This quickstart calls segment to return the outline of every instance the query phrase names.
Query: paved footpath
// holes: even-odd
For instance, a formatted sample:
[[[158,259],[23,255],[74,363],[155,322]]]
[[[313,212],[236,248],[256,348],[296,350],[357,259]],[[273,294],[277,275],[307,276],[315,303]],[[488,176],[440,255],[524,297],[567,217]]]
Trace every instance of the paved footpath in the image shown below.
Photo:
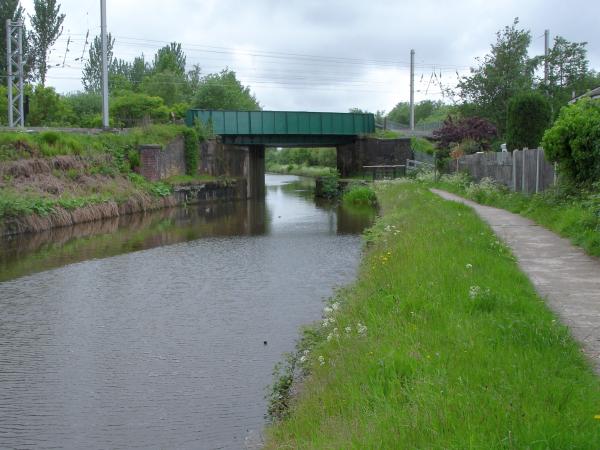
[[[583,345],[584,352],[593,362],[596,372],[600,374],[600,259],[588,255],[581,249],[573,245],[567,240],[523,217],[505,210],[481,205],[445,191],[430,189],[435,193],[445,199],[460,202],[473,208],[478,215],[489,224],[495,233],[504,240],[518,260],[520,267],[528,276],[541,296],[545,298],[550,307],[572,331],[572,335]]]

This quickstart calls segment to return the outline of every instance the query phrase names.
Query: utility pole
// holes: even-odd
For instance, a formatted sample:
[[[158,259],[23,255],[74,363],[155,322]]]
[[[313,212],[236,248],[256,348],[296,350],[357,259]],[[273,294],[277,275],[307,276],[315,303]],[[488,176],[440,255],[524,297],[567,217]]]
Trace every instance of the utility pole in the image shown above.
[[[106,0],[101,0],[101,33],[102,55],[102,105],[103,119],[102,121],[104,130],[109,128],[109,112],[108,89],[108,72],[107,49],[107,36],[106,13]]]
[[[9,19],[6,22],[7,69],[8,107],[8,126],[13,127],[17,126],[24,127],[24,90],[23,49],[22,43],[23,33],[23,21],[14,22]],[[16,76],[18,80],[16,86],[14,80]]]
[[[414,111],[414,57],[415,53],[414,49],[411,49],[410,56],[410,130],[414,130],[415,125],[414,121],[415,117]]]
[[[549,33],[550,33],[549,29],[546,29],[544,33],[545,45],[544,56],[545,54],[544,63],[544,82],[546,86],[548,84],[549,68],[548,60],[549,52]]]

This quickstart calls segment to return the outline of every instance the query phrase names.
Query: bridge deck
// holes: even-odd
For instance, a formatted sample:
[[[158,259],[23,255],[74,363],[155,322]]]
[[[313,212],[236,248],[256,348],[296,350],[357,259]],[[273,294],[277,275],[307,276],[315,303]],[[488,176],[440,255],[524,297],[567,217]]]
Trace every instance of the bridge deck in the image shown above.
[[[214,134],[222,136],[229,136],[233,139],[256,142],[262,139],[267,141],[278,142],[284,142],[298,141],[306,143],[316,142],[320,140],[333,142],[344,141],[348,138],[375,132],[375,123],[373,114],[348,113],[310,112],[276,111],[221,111],[192,109],[187,112],[186,119],[186,124],[190,126],[197,120],[205,124],[211,124]]]

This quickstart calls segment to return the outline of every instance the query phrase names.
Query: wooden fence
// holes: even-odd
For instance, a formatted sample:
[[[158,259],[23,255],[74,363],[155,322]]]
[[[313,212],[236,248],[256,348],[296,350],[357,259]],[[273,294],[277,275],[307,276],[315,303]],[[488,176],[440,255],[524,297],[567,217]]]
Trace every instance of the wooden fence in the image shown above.
[[[450,171],[467,172],[476,182],[487,177],[505,185],[512,190],[530,194],[544,191],[556,183],[556,174],[554,166],[546,160],[543,148],[531,149],[516,150],[512,152],[480,153],[463,156],[457,160],[451,162]]]

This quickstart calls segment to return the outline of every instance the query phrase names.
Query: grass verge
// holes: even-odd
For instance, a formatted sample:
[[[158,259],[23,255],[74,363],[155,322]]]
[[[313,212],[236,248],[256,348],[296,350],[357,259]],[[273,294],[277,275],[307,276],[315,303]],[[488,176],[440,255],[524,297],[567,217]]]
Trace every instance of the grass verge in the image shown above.
[[[600,421],[593,417],[600,412],[600,384],[564,325],[559,323],[518,268],[513,256],[471,209],[463,205],[444,201],[430,193],[425,185],[414,182],[378,183],[378,199],[383,216],[366,235],[368,246],[356,284],[341,292],[325,310],[323,323],[306,330],[293,363],[308,374],[296,399],[288,399],[285,391],[273,394],[291,406],[269,430],[266,448],[362,448],[514,449],[521,448],[593,449],[600,443]]]
[[[568,239],[575,245],[582,247],[590,255],[600,256],[600,192],[568,190],[564,188],[555,188],[540,194],[528,195],[512,192],[503,186],[486,179],[479,183],[471,183],[464,175],[444,176],[436,186],[482,204],[499,207],[524,216]]]
[[[337,171],[335,168],[319,166],[309,166],[294,164],[280,165],[282,164],[269,164],[265,167],[267,172],[282,174],[286,174],[310,177],[337,175]]]

